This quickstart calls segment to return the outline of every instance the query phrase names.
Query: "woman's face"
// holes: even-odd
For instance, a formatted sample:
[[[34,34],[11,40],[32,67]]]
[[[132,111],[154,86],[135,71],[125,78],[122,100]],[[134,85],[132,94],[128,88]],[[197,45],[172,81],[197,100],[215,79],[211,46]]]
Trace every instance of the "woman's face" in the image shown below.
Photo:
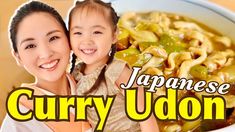
[[[15,57],[19,64],[25,68],[30,74],[34,75],[37,80],[38,81],[42,80],[51,82],[56,81],[61,78],[64,74],[68,63],[69,63],[69,56],[70,52],[69,43],[66,35],[62,27],[58,21],[53,17],[49,13],[39,12],[38,13],[34,13],[27,16],[22,20],[18,26],[18,29],[16,39],[17,47],[18,49],[18,53],[14,53]]]

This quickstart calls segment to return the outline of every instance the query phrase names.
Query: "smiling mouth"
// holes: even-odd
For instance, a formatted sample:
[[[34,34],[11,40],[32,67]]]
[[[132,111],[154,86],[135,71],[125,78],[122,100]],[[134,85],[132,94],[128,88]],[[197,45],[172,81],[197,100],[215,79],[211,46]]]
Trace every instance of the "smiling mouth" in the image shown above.
[[[97,50],[95,49],[81,49],[80,51],[85,54],[87,55],[91,55],[95,53]]]
[[[45,63],[39,66],[40,68],[48,70],[54,70],[59,62],[59,59],[55,59],[57,60],[53,60],[47,63]]]

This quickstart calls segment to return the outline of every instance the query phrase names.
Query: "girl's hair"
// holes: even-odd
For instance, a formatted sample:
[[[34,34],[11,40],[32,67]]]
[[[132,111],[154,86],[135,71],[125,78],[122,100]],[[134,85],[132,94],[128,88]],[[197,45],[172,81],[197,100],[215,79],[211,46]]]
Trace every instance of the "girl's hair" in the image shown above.
[[[117,14],[111,5],[111,3],[106,3],[100,0],[86,0],[82,1],[77,1],[75,4],[75,5],[70,12],[69,17],[69,30],[71,25],[72,16],[75,11],[79,9],[83,10],[83,9],[87,8],[88,12],[90,10],[97,10],[103,13],[105,13],[105,11],[108,11],[108,15],[110,23],[114,32],[117,30],[117,26],[118,20],[119,18]],[[99,75],[98,78],[90,90],[85,93],[86,94],[92,92],[97,89],[97,88],[100,84],[103,78],[104,79],[106,78],[104,77],[106,66],[104,66]],[[110,64],[113,61],[114,55],[116,51],[116,44],[112,44],[111,50],[111,54],[109,54],[109,58],[107,62],[106,61],[106,65]],[[77,56],[73,53],[71,62],[72,64],[70,71],[71,72],[73,71],[75,66]],[[84,69],[84,65],[81,69],[82,72]]]
[[[18,51],[16,41],[17,41],[16,38],[18,31],[18,27],[21,21],[26,17],[34,13],[41,12],[47,13],[51,15],[53,17],[59,22],[68,38],[69,34],[65,24],[62,18],[58,12],[52,7],[48,5],[41,2],[36,1],[32,1],[26,4],[25,4],[18,9],[15,13],[11,20],[9,29],[11,44],[14,51],[15,52],[17,53]]]

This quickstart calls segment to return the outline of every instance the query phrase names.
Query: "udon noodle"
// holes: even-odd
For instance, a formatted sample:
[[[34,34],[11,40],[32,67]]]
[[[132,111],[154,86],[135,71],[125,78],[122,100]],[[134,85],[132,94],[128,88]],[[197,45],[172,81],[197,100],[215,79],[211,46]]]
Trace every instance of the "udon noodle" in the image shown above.
[[[118,39],[116,58],[124,60],[131,66],[142,66],[142,73],[153,75],[164,75],[166,78],[173,77],[192,79],[196,81],[200,80],[215,81],[221,84],[224,83],[230,83],[231,87],[229,93],[223,96],[226,101],[227,117],[226,121],[202,121],[199,119],[191,122],[182,120],[174,121],[159,121],[161,131],[185,131],[192,130],[196,131],[217,129],[219,127],[223,127],[231,124],[235,122],[235,75],[235,47],[230,38],[219,34],[205,26],[186,17],[178,15],[152,11],[154,12],[142,13],[130,12],[123,14],[120,19],[118,25],[120,32]],[[178,93],[179,99],[184,96],[191,95],[200,97],[208,93],[203,92],[197,93],[193,91],[179,91]],[[165,88],[162,88],[156,92],[154,96],[165,95]]]

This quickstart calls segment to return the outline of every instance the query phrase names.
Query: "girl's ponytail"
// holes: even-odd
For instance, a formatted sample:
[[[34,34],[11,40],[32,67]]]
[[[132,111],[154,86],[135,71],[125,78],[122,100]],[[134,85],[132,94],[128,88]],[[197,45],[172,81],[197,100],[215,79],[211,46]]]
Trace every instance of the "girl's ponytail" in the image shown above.
[[[71,62],[70,75],[72,73],[75,67],[77,56],[73,53],[72,52]]]
[[[91,89],[85,92],[84,94],[86,95],[96,90],[97,90],[98,87],[103,80],[104,80],[104,81],[106,84],[105,75],[106,66],[112,62],[114,58],[114,56],[116,52],[116,44],[112,44],[111,51],[110,50],[111,54],[110,52],[109,58],[106,64],[102,69],[97,79],[94,84],[91,88]]]
[[[109,52],[111,52],[109,56],[110,56],[106,64],[108,65],[109,64],[113,61],[114,57],[115,54],[117,49],[116,48],[116,44],[112,44],[111,49],[111,51]]]

